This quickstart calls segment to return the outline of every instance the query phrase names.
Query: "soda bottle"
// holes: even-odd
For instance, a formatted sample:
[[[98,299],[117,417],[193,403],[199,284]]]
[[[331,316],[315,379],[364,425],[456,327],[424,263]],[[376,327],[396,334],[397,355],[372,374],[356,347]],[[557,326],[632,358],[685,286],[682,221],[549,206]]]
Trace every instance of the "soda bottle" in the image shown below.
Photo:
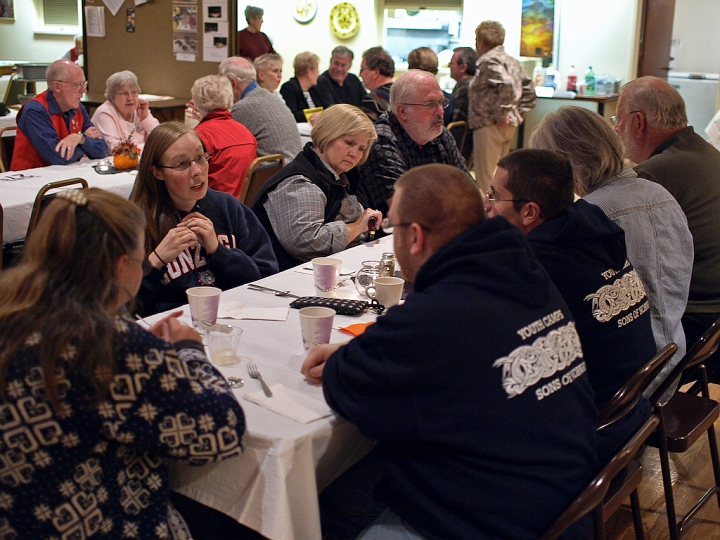
[[[590,66],[585,75],[586,95],[595,95],[595,75],[592,66]]]
[[[572,65],[567,75],[567,81],[566,90],[569,91],[577,92],[577,76],[575,70],[574,65]]]

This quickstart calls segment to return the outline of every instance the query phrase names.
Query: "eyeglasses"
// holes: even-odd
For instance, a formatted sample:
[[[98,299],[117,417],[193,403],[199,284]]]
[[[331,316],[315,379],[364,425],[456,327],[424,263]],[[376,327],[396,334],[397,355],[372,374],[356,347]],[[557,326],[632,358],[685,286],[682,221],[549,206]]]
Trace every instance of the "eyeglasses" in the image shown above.
[[[143,274],[143,276],[146,276],[150,274],[154,268],[147,258],[146,258],[142,260],[136,259],[128,256],[128,259],[132,261],[140,263],[142,268]]]
[[[392,234],[395,227],[410,227],[413,223],[417,223],[422,229],[428,231],[426,232],[431,232],[431,228],[423,225],[416,222],[404,222],[395,224],[391,222],[388,218],[384,218],[381,222],[381,226],[382,230],[388,234]]]
[[[71,86],[77,91],[84,90],[87,90],[88,82],[86,81],[75,83],[70,82],[66,81],[57,81]]]
[[[126,98],[130,96],[135,97],[139,96],[139,93],[136,89],[135,91],[127,92],[128,91],[117,92],[115,95],[119,97]]]
[[[199,155],[191,160],[186,160],[179,162],[171,166],[159,165],[156,166],[160,168],[165,168],[172,169],[176,171],[184,171],[190,168],[193,161],[200,166],[205,165],[209,161],[211,154],[206,152]]]
[[[497,202],[531,202],[527,199],[502,199],[498,198],[496,193],[493,187],[492,187],[486,192],[486,196],[489,202]]]
[[[613,126],[616,127],[620,122],[622,118],[623,117],[617,116],[611,116],[611,121]],[[625,116],[632,114],[643,112],[641,111],[635,110],[637,111],[632,111],[628,112]]]
[[[445,98],[441,100],[433,100],[423,103],[400,103],[403,105],[419,106],[424,108],[428,110],[435,110],[438,106],[438,105],[442,107],[442,109],[446,109],[449,105],[450,101],[448,98]]]

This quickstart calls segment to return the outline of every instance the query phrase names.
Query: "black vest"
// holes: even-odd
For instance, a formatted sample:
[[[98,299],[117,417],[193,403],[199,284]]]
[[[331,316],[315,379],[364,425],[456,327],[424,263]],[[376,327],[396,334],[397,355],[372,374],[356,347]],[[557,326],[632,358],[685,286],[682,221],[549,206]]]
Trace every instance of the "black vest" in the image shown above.
[[[354,194],[357,190],[359,178],[355,168],[350,171],[345,175],[349,183],[348,189],[337,184],[334,176],[313,149],[313,145],[309,141],[293,161],[272,177],[268,181],[258,193],[252,204],[252,209],[269,235],[281,271],[296,266],[305,262],[290,255],[282,246],[274,232],[264,205],[268,198],[268,194],[276,188],[281,182],[293,176],[301,175],[308,179],[322,190],[327,200],[324,215],[324,223],[335,221],[347,193]]]

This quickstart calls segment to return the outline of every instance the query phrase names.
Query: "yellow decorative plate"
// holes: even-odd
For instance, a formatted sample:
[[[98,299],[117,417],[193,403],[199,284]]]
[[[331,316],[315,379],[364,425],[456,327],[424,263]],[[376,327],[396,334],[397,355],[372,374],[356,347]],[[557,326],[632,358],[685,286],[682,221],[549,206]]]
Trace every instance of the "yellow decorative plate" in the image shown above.
[[[335,5],[330,12],[330,27],[334,35],[341,39],[348,39],[356,35],[359,30],[360,21],[357,9],[350,2],[342,2]]]

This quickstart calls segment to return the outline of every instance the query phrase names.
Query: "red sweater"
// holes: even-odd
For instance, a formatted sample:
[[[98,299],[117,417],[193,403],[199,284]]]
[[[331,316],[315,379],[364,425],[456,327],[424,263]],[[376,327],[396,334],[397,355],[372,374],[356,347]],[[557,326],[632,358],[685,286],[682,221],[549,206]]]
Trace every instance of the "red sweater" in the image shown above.
[[[246,28],[238,33],[237,39],[238,47],[238,51],[237,55],[243,57],[247,58],[251,61],[260,56],[267,53],[276,53],[268,37],[262,32],[252,33]]]
[[[209,188],[229,193],[239,198],[242,192],[243,185],[250,165],[257,156],[257,141],[250,131],[243,125],[233,119],[229,110],[216,110],[205,116],[195,128],[203,143],[207,152],[211,154],[209,169]]]

